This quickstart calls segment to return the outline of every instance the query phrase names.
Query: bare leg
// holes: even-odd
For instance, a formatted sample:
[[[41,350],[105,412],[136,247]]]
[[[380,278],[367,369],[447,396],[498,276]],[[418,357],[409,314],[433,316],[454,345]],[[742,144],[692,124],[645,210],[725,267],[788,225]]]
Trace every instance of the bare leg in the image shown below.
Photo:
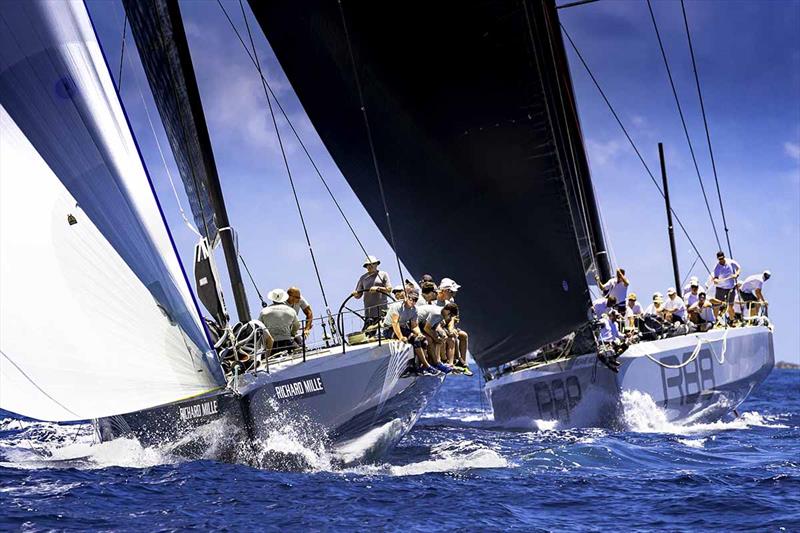
[[[468,334],[462,330],[458,330],[458,345],[459,351],[460,361],[463,366],[467,365],[468,336]]]
[[[430,366],[425,356],[425,351],[421,348],[414,348],[418,362],[421,367],[425,368]]]
[[[445,345],[447,361],[448,364],[453,365],[455,356],[455,348],[456,340],[452,338],[448,338]]]

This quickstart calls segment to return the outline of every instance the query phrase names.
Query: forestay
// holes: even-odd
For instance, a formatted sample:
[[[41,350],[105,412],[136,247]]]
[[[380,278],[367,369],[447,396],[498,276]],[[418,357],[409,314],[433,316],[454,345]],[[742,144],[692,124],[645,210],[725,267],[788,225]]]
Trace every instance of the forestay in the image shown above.
[[[463,287],[457,297],[476,361],[485,367],[512,360],[562,336],[586,322],[589,299],[585,271],[592,261],[589,243],[603,238],[589,228],[594,200],[554,6],[551,1],[435,2],[412,1],[397,3],[328,0],[251,2],[250,6],[310,118],[338,166],[384,235],[389,235],[376,178],[376,165],[382,176],[399,253],[412,271],[455,278]],[[368,118],[371,140],[365,127],[364,114]]]
[[[210,347],[196,306],[130,130],[83,2],[9,1],[0,7],[0,244],[0,408],[39,419],[61,421],[94,418],[135,411],[205,392],[223,383],[220,367]]]

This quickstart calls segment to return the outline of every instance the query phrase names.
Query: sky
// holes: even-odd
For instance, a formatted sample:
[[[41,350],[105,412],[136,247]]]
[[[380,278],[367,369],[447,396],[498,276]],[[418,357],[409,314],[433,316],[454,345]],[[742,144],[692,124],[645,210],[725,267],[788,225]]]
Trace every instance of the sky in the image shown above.
[[[735,0],[689,0],[686,7],[734,258],[741,263],[745,276],[770,269],[774,277],[763,287],[775,326],[776,359],[800,362],[800,330],[797,311],[800,300],[800,0],[743,1]],[[325,308],[257,73],[216,1],[180,2],[230,222],[237,231],[239,247],[264,297],[271,288],[298,285],[319,315]],[[709,266],[718,247],[673,97],[645,0],[603,0],[559,11],[560,18],[656,177],[660,181],[657,142],[664,142],[673,206]],[[626,268],[633,289],[643,302],[674,283],[663,201],[569,44],[565,40],[591,172],[614,264]],[[335,313],[362,271],[363,254],[283,120],[278,120],[330,308]],[[122,69],[121,95],[183,261],[191,269],[195,236],[181,218],[179,202],[188,213],[188,203],[131,37],[128,32]],[[324,148],[246,4],[245,8],[266,76],[367,250],[380,258],[393,280],[399,280],[393,253]],[[652,3],[723,250],[727,248],[680,6],[678,1],[663,0]],[[114,76],[118,78],[122,44],[123,9],[117,0],[88,0],[89,9]],[[680,277],[707,275],[685,236],[676,227]],[[238,1],[222,1],[241,33],[246,32]],[[251,283],[246,279],[250,308],[255,315],[261,306]],[[166,169],[172,173],[178,193],[174,195]],[[166,168],[160,157],[156,137],[165,153]],[[226,291],[226,303],[234,310],[232,294]],[[219,251],[217,261],[224,275],[224,261]],[[155,128],[151,130],[146,111],[152,116]]]

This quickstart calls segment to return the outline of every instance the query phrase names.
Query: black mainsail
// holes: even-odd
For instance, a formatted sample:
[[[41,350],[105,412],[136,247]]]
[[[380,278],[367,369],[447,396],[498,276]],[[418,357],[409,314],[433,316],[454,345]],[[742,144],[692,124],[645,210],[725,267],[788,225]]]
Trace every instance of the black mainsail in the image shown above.
[[[593,254],[604,250],[564,51],[553,1],[517,0],[482,2],[383,2],[321,0],[299,3],[288,1],[250,2],[250,6],[315,127],[342,172],[384,235],[388,235],[371,154],[373,146],[389,202],[399,254],[413,271],[452,277],[464,286],[457,298],[472,335],[471,351],[482,367],[494,366],[519,357],[586,324],[589,296],[585,273]],[[370,147],[362,116],[361,106],[365,106],[373,141]]]
[[[246,322],[250,316],[246,295],[238,262],[238,257],[224,201],[185,33],[177,0],[123,0],[124,5],[144,68],[178,166],[198,229],[212,243],[218,236],[221,240],[231,281],[239,319]]]

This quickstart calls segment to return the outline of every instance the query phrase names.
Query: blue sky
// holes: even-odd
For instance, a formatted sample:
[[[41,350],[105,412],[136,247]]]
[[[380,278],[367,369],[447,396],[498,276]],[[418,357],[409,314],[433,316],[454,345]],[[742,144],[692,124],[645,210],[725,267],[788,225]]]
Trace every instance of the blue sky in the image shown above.
[[[796,313],[800,300],[800,36],[800,0],[759,2],[702,0],[686,3],[733,250],[746,275],[769,268],[774,276],[764,288],[776,326],[776,358],[800,362],[800,330]],[[275,287],[300,286],[319,314],[323,305],[258,76],[215,1],[185,2],[181,5],[229,215],[238,232],[240,248],[263,294]],[[657,142],[664,142],[673,205],[710,266],[717,247],[664,68],[646,2],[607,0],[559,11],[562,20],[658,179]],[[615,263],[626,268],[634,289],[642,299],[673,284],[663,202],[586,73],[568,46],[571,68],[592,174]],[[334,313],[361,273],[362,253],[284,123],[279,121],[330,305]],[[369,252],[379,256],[395,282],[398,277],[390,249],[325,150],[259,30],[253,32],[266,75]],[[186,266],[191,264],[194,236],[183,222],[138,94],[141,87],[173,176],[178,176],[130,34],[123,71],[122,97]],[[657,1],[654,9],[722,243],[724,237],[679,2]],[[123,14],[118,1],[89,0],[89,8],[115,76],[119,64]],[[677,244],[682,277],[686,277],[697,256],[679,232]],[[245,30],[238,2],[224,3],[241,32]],[[247,281],[253,313],[261,306]],[[176,183],[185,210],[189,207],[180,183]],[[691,272],[705,277],[700,263]]]

